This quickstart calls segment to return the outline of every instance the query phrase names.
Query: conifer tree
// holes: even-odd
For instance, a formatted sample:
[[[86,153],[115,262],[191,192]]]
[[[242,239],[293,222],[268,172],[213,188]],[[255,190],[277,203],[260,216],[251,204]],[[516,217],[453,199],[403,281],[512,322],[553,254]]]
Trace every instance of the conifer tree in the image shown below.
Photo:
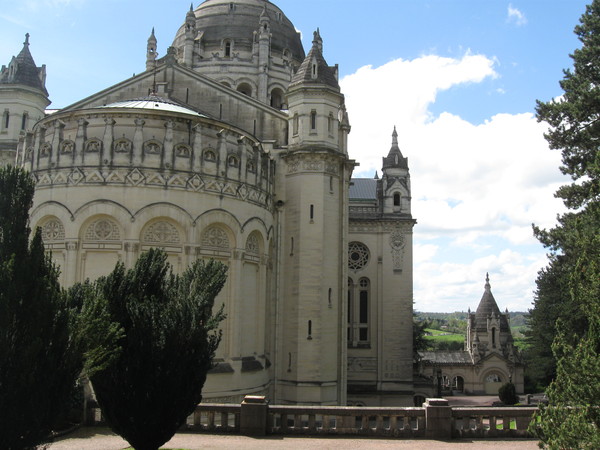
[[[123,337],[118,341],[122,352],[111,364],[91,376],[91,381],[104,416],[111,428],[125,439],[137,450],[154,450],[169,440],[202,399],[201,391],[221,336],[218,326],[224,316],[222,307],[213,313],[214,301],[226,280],[226,268],[222,263],[196,261],[180,276],[173,275],[165,253],[160,250],[152,249],[142,255],[131,270],[126,270],[120,263],[112,273],[96,282],[98,300],[102,301],[111,321],[119,324],[123,331]]]
[[[556,194],[571,211],[559,217],[559,224],[551,230],[535,229],[537,237],[551,251],[550,266],[539,275],[537,298],[532,312],[531,337],[543,332],[553,337],[553,353],[556,375],[548,390],[549,406],[541,410],[538,432],[543,444],[553,448],[598,448],[600,444],[600,415],[596,406],[600,397],[600,380],[597,375],[600,346],[600,75],[600,0],[594,0],[586,9],[574,31],[583,46],[572,53],[573,69],[565,70],[563,79],[560,83],[564,93],[559,99],[537,105],[537,118],[548,123],[550,128],[546,136],[551,148],[562,152],[562,172],[570,176],[573,182],[561,187]]]
[[[34,447],[48,439],[57,421],[68,405],[69,396],[81,369],[81,360],[78,346],[71,336],[75,316],[58,284],[58,271],[45,253],[39,228],[30,241],[29,210],[32,204],[34,185],[32,180],[25,171],[9,166],[0,169],[0,449],[18,449]]]

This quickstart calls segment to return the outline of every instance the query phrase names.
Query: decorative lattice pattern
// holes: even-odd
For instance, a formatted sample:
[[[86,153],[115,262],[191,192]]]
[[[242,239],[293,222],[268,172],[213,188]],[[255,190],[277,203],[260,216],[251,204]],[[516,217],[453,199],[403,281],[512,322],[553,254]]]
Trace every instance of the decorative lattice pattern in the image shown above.
[[[348,257],[348,265],[349,269],[354,270],[358,270],[364,268],[368,264],[369,260],[369,251],[367,247],[363,244],[359,242],[349,242]]]
[[[248,237],[246,244],[246,251],[249,253],[258,254],[259,252],[259,244],[257,236],[253,234]]]
[[[65,232],[63,224],[57,219],[51,219],[46,221],[42,227],[42,238],[44,242],[56,241],[60,240],[64,240],[65,236]]]
[[[203,246],[217,248],[226,249],[230,248],[229,242],[229,238],[224,230],[215,226],[211,226],[205,230],[202,236],[202,240],[201,241]]]
[[[175,226],[170,223],[163,221],[156,222],[146,228],[143,234],[143,241],[152,244],[180,244],[181,241],[179,233]]]
[[[109,219],[102,218],[95,221],[89,225],[84,235],[84,239],[88,241],[112,241],[120,239],[120,234],[119,229],[116,223]]]

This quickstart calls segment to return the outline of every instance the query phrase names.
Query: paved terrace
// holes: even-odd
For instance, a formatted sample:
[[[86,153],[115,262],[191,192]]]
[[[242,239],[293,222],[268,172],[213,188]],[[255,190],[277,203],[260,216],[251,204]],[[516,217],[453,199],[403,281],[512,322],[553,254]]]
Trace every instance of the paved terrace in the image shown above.
[[[440,450],[447,449],[456,450],[464,448],[479,449],[496,449],[531,450],[538,449],[537,440],[515,439],[506,440],[486,439],[466,439],[447,441],[412,439],[348,438],[339,437],[327,438],[320,438],[285,436],[271,436],[256,438],[234,435],[227,435],[188,433],[179,433],[163,447],[168,448],[196,450],[205,449],[235,449],[254,450],[277,449],[333,449],[337,450],[354,449],[389,449]],[[97,427],[79,429],[75,432],[56,441],[48,450],[119,450],[129,447],[127,442],[106,428]]]

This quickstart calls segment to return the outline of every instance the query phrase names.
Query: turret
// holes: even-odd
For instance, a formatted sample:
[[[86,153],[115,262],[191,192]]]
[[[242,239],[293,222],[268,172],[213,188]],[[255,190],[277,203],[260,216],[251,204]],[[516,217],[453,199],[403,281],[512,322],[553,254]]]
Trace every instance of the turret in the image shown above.
[[[0,165],[14,164],[18,146],[21,140],[20,148],[24,152],[32,138],[29,132],[37,121],[44,117],[46,108],[50,103],[45,85],[46,75],[46,66],[37,67],[29,50],[29,36],[27,32],[21,53],[11,59],[8,67],[3,65],[0,71]],[[25,141],[26,137],[29,141]]]
[[[193,65],[193,58],[195,39],[197,35],[196,24],[196,19],[193,8],[193,4],[190,4],[190,10],[186,13],[185,28],[185,40],[184,47],[183,64],[186,66],[191,68]]]
[[[270,25],[270,20],[265,3],[264,8],[259,19],[259,28],[257,32],[258,42],[258,100],[264,103],[267,103],[267,94],[270,63],[271,30]]]
[[[290,148],[298,148],[318,145],[325,149],[330,149],[347,155],[347,149],[346,142],[350,127],[344,103],[344,97],[340,90],[337,77],[337,66],[329,67],[322,54],[323,43],[318,29],[314,33],[313,46],[291,81],[287,94],[290,121],[289,132],[289,142]]]
[[[154,26],[150,36],[148,39],[147,44],[146,67],[147,71],[155,69],[156,59],[158,55],[157,50],[157,40],[154,31]]]
[[[283,337],[280,351],[287,363],[277,375],[280,381],[278,401],[309,404],[345,404],[346,392],[345,382],[347,319],[347,255],[348,197],[349,183],[353,165],[339,139],[338,130],[343,126],[337,118],[344,101],[333,70],[326,63],[321,52],[320,37],[316,31],[313,47],[292,80],[288,91],[289,109],[289,148],[283,158],[286,163],[283,204],[283,241],[285,258],[282,262],[283,286]]]
[[[383,173],[382,178],[383,200],[383,213],[396,213],[411,214],[411,194],[410,177],[408,165],[408,159],[403,156],[398,144],[398,134],[395,126],[392,135],[392,145],[387,156],[383,158]]]

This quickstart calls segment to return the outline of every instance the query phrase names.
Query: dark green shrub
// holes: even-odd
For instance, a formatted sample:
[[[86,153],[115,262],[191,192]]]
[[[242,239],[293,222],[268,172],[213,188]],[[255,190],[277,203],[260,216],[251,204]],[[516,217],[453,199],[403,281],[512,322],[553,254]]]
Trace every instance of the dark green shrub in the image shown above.
[[[507,405],[513,405],[519,402],[519,397],[517,396],[515,387],[512,382],[508,382],[501,386],[499,390],[499,398],[501,402]]]

